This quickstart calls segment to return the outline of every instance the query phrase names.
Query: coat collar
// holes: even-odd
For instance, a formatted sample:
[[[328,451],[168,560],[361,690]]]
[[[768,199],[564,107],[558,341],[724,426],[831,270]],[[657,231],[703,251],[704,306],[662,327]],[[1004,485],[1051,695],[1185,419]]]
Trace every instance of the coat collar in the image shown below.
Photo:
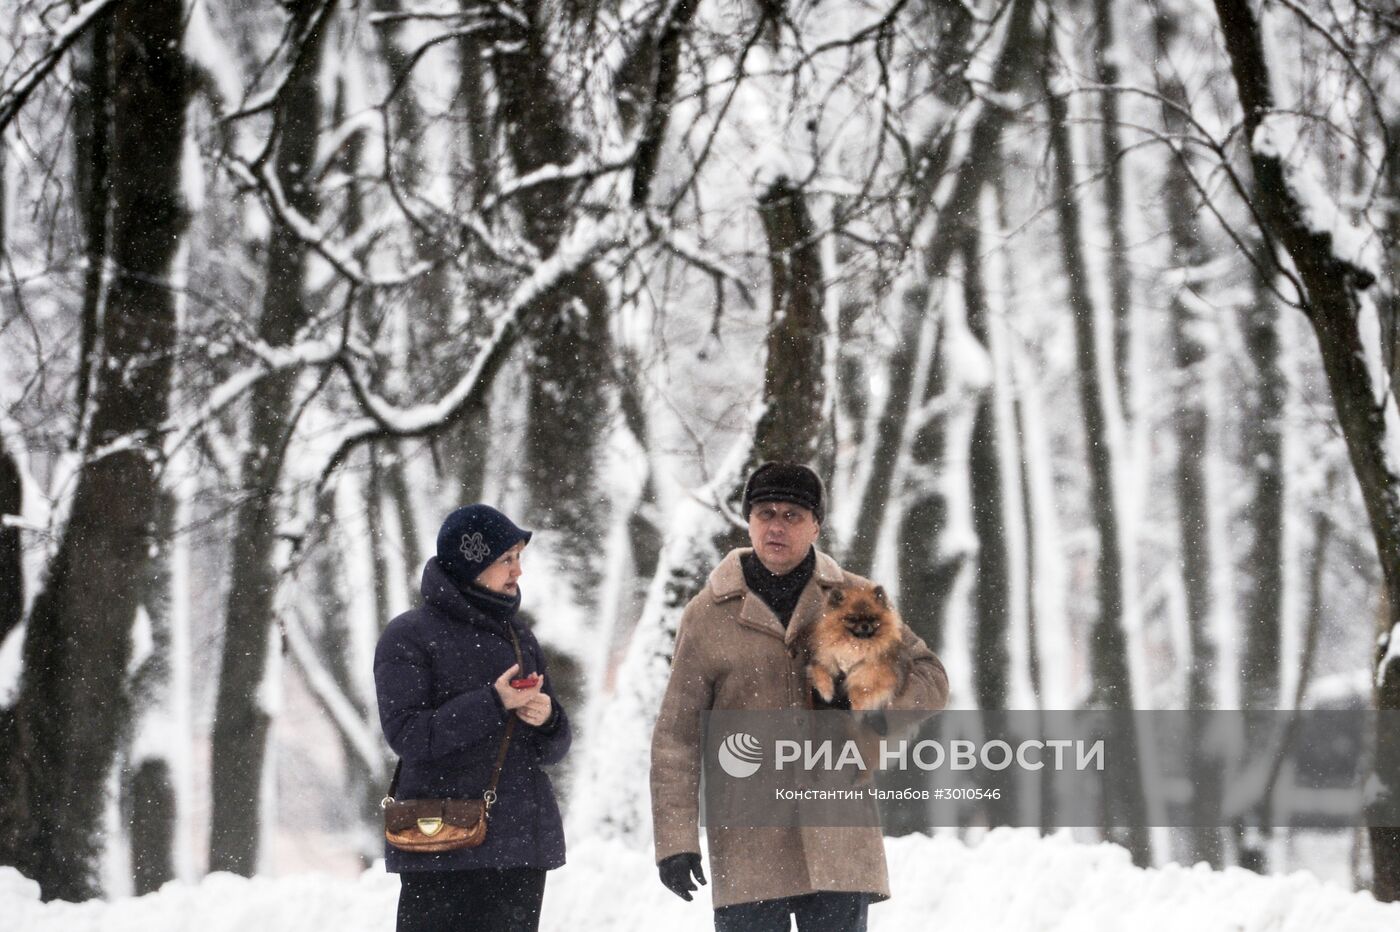
[[[717,604],[739,597],[744,597],[738,619],[739,624],[771,634],[791,645],[797,632],[815,620],[825,599],[825,589],[843,584],[845,574],[833,558],[818,550],[812,579],[805,588],[785,629],[761,598],[749,590],[745,582],[740,558],[752,548],[736,548],[729,553],[711,573],[708,584]]]
[[[752,552],[752,548],[736,548],[728,553],[710,574],[708,583],[717,602],[747,593],[747,589],[740,560],[743,555]],[[832,557],[819,550],[816,553],[816,563],[812,577],[823,587],[839,586],[843,580],[843,571]]]
[[[420,586],[420,591],[426,604],[454,620],[472,624],[507,636],[507,621],[492,617],[472,604],[448,575],[435,556],[429,559],[425,565]]]

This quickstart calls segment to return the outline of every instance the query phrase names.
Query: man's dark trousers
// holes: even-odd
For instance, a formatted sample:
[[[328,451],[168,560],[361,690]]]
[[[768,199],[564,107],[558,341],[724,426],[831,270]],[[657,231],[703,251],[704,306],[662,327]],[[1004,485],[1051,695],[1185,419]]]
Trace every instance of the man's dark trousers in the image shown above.
[[[790,916],[796,916],[798,932],[866,932],[868,901],[866,893],[819,892],[810,894],[721,907],[715,910],[715,932],[788,932],[791,928]]]

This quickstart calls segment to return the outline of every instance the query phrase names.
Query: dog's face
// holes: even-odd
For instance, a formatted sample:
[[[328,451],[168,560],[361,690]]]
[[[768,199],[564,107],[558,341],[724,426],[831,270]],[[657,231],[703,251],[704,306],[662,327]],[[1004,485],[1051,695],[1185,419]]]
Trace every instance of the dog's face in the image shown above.
[[[833,589],[827,598],[826,617],[829,623],[839,621],[848,636],[861,640],[881,639],[898,636],[898,620],[882,587],[877,586],[856,586]]]

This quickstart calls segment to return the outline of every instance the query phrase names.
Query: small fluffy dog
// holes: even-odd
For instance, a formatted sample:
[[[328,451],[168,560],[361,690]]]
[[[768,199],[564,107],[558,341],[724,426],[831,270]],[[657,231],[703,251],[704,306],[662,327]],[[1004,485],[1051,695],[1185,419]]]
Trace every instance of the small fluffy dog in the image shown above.
[[[885,708],[903,688],[909,676],[912,664],[902,638],[904,626],[882,586],[861,584],[833,589],[828,596],[822,616],[800,635],[795,648],[805,658],[809,682],[824,701],[830,702],[836,693],[836,681],[844,677],[845,689],[853,711],[876,711]]]

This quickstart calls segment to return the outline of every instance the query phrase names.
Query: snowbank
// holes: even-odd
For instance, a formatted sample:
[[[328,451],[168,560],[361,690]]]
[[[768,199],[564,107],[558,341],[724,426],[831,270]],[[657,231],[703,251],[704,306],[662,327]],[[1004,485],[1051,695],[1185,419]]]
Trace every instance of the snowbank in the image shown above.
[[[1125,851],[1112,845],[1077,845],[1067,835],[1041,840],[1031,832],[1000,829],[972,848],[952,838],[913,837],[888,840],[894,899],[871,909],[871,932],[939,927],[968,932],[1048,932],[1190,930],[1194,932],[1363,932],[1400,928],[1400,904],[1378,904],[1367,894],[1352,893],[1304,873],[1266,878],[1238,869],[1215,872],[1204,867],[1143,870],[1133,867]],[[172,932],[191,929],[200,932],[386,932],[393,928],[397,880],[375,869],[353,880],[320,875],[244,879],[225,874],[213,874],[194,887],[172,883],[156,895],[110,902],[40,904],[37,886],[9,868],[0,868],[0,915],[5,932]],[[549,876],[543,928],[551,930],[631,930],[659,926],[670,932],[701,932],[712,928],[708,895],[686,904],[660,887],[648,853],[597,840],[572,845],[569,866]]]

